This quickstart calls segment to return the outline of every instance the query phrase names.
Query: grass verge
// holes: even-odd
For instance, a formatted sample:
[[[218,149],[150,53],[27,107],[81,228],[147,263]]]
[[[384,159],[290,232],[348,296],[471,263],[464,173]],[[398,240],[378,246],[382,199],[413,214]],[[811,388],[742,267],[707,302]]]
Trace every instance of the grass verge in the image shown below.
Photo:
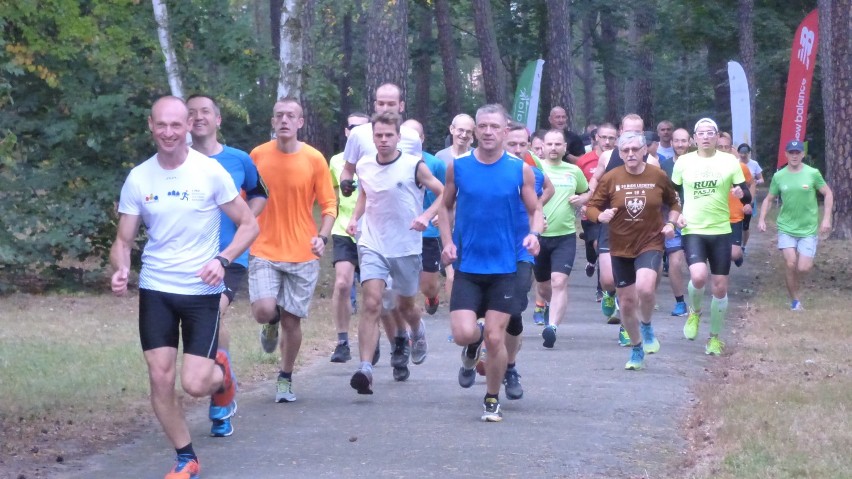
[[[802,286],[804,312],[790,312],[784,280],[784,267],[780,252],[775,248],[774,235],[754,233],[765,237],[759,247],[750,247],[747,262],[755,265],[758,295],[740,323],[736,323],[738,338],[721,362],[714,362],[707,381],[696,388],[700,405],[689,419],[688,432],[693,454],[683,476],[697,478],[828,478],[849,477],[852,464],[852,389],[852,351],[850,347],[849,322],[852,317],[852,276],[847,270],[852,252],[852,241],[823,241],[819,246],[815,267]]]

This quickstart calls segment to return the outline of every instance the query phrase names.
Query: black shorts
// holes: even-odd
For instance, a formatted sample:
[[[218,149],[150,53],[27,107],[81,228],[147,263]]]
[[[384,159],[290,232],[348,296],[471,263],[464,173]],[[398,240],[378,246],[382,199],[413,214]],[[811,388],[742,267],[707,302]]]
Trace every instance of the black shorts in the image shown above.
[[[742,223],[743,231],[749,231],[750,222],[752,218],[752,214],[745,214]]]
[[[225,269],[224,281],[225,289],[223,293],[228,299],[229,304],[233,302],[237,293],[245,283],[247,268],[240,264],[234,263],[230,263]]]
[[[516,273],[494,274],[475,274],[456,271],[450,299],[450,311],[467,310],[483,314],[478,317],[484,317],[484,312],[491,310],[511,314],[515,311],[515,285]]]
[[[570,275],[576,254],[576,238],[574,234],[569,234],[561,236],[540,238],[540,251],[535,261],[534,270],[536,280],[540,282],[549,281],[551,278],[551,273],[554,272]]]
[[[532,284],[532,274],[533,264],[525,261],[517,262],[517,269],[515,281],[515,309],[512,313],[506,328],[507,333],[513,336],[519,336],[523,331],[522,313],[527,309],[529,300],[529,294]]]
[[[731,227],[732,231],[731,236],[731,245],[742,246],[744,226],[743,222],[738,222],[736,223],[731,223]]]
[[[619,257],[614,255],[611,257],[613,272],[617,288],[623,288],[635,284],[637,271],[644,268],[659,271],[662,261],[662,251],[653,250],[644,252],[634,258]]]
[[[609,225],[605,223],[600,223],[599,227],[598,244],[598,254],[610,253],[609,234]]]
[[[441,268],[441,254],[442,250],[440,238],[422,237],[422,252],[421,256],[422,260],[422,271],[429,273],[437,273]]]
[[[688,234],[683,236],[683,245],[688,265],[702,263],[709,260],[710,272],[714,275],[728,275],[730,271],[731,253],[731,233],[726,234],[712,235]]]
[[[139,289],[139,329],[142,348],[145,351],[161,347],[172,347],[177,349],[181,336],[183,343],[183,353],[214,359],[218,345],[219,309],[220,294],[206,295],[186,295]]]
[[[581,225],[583,230],[584,236],[584,241],[587,243],[591,243],[595,241],[598,241],[601,224],[599,223],[588,220],[581,220]]]
[[[358,256],[357,245],[351,237],[339,235],[332,235],[333,245],[333,254],[332,265],[340,261],[346,261],[352,263],[358,270]]]

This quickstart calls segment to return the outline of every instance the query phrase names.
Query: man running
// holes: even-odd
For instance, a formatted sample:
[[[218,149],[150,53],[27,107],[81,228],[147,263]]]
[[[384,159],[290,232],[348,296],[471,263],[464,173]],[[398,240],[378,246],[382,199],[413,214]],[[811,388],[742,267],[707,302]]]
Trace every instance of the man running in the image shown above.
[[[210,97],[205,95],[193,95],[188,98],[187,103],[191,125],[192,148],[201,153],[218,161],[231,176],[237,189],[245,192],[247,204],[256,218],[265,206],[269,194],[249,155],[243,151],[219,143],[217,136],[221,122],[220,106]],[[225,320],[229,308],[246,277],[248,264],[248,249],[225,266],[224,284],[225,289],[220,298],[219,313],[218,348],[229,353],[230,338]],[[211,437],[229,437],[234,430],[230,420],[236,412],[236,399],[232,407],[218,407],[211,401],[208,414],[211,421]],[[220,250],[224,250],[231,242],[238,227],[224,212],[221,216],[220,240]]]
[[[710,336],[705,349],[706,354],[720,356],[725,344],[719,339],[728,307],[727,290],[731,259],[731,229],[729,219],[728,195],[731,191],[745,205],[752,200],[737,158],[730,154],[716,150],[719,128],[713,119],[703,118],[695,124],[694,137],[699,150],[681,156],[675,164],[671,178],[675,185],[683,185],[683,213],[679,218],[677,226],[683,229],[683,243],[691,279],[688,286],[689,314],[683,329],[684,337],[693,341],[698,335],[704,290],[709,274],[712,291]]]
[[[361,157],[356,166],[360,192],[355,210],[346,229],[351,236],[358,236],[359,261],[362,283],[362,311],[359,323],[359,340],[360,366],[350,380],[350,386],[360,394],[373,394],[372,359],[377,341],[378,322],[382,306],[382,296],[389,277],[393,277],[392,288],[396,294],[397,310],[412,332],[411,338],[416,347],[421,343],[425,360],[425,327],[415,302],[421,269],[422,233],[437,213],[440,230],[449,237],[446,211],[441,200],[443,186],[431,173],[419,156],[407,155],[398,150],[401,120],[397,114],[388,112],[374,115],[371,121],[377,155]],[[437,199],[427,210],[423,211],[423,186],[433,192]]]
[[[449,164],[456,158],[469,154],[474,137],[474,122],[473,118],[466,114],[461,114],[455,115],[449,128],[450,134],[452,138],[452,145],[437,152],[434,156],[442,160],[445,164]]]
[[[669,281],[675,301],[675,305],[670,316],[681,317],[688,315],[688,308],[685,301],[686,283],[683,272],[686,265],[685,255],[683,250],[682,233],[676,226],[673,238],[665,238],[665,253],[667,258]],[[690,135],[687,130],[680,128],[672,131],[672,144],[675,154],[673,158],[665,158],[660,160],[661,166],[670,181],[675,163],[682,156],[688,153],[690,144]],[[674,185],[682,201],[683,195],[682,186]]]
[[[788,164],[773,176],[770,186],[769,193],[762,203],[758,224],[760,232],[766,232],[765,219],[776,198],[780,197],[783,202],[776,221],[778,230],[778,247],[781,251],[785,262],[785,280],[791,302],[790,309],[794,311],[800,311],[804,309],[800,299],[800,285],[803,278],[812,268],[820,235],[826,237],[832,229],[831,217],[833,206],[833,193],[818,170],[803,163],[804,151],[802,142],[794,140],[786,144],[785,153]],[[818,205],[816,195],[817,190],[824,198],[824,205],[822,221],[818,223]]]
[[[680,205],[677,193],[663,171],[642,161],[646,148],[644,135],[636,132],[626,132],[619,137],[618,144],[619,153],[625,164],[604,175],[587,206],[587,214],[591,220],[609,223],[612,262],[622,314],[622,322],[631,340],[632,349],[630,358],[624,369],[635,370],[643,368],[645,353],[653,354],[659,351],[661,345],[655,336],[651,322],[655,301],[657,275],[661,265],[664,246],[663,236],[670,238],[674,236],[674,225],[680,215]],[[663,206],[668,207],[667,222],[663,221]]]
[[[656,153],[661,163],[664,158],[672,159],[675,154],[675,150],[672,144],[674,127],[673,123],[668,120],[664,120],[658,123],[656,131],[659,137],[659,143]]]
[[[236,386],[227,352],[217,349],[220,299],[224,286],[225,267],[246,250],[258,234],[258,225],[250,209],[239,195],[232,179],[219,163],[189,148],[185,140],[189,127],[189,112],[183,100],[169,95],[156,100],[147,122],[158,152],[131,171],[122,187],[118,210],[120,214],[116,238],[109,253],[113,271],[110,288],[117,297],[127,293],[131,254],[140,227],[144,222],[149,237],[142,254],[142,269],[139,276],[139,331],[151,387],[150,399],[157,419],[176,452],[176,462],[165,479],[198,478],[200,465],[193,448],[187,423],[175,389],[177,370],[178,343],[182,338],[183,352],[180,375],[182,390],[194,397],[210,396],[215,407],[232,409]],[[225,249],[220,249],[219,237],[221,212],[225,213],[237,226],[233,239]]]
[[[742,247],[743,255],[745,255],[746,249],[750,234],[750,222],[756,208],[756,187],[764,183],[762,172],[762,168],[757,161],[751,158],[751,147],[745,143],[741,143],[737,149],[737,153],[741,162],[747,166],[754,180],[753,184],[755,188],[752,192],[751,212],[745,213],[743,221],[743,232]]]
[[[447,210],[455,209],[455,227],[452,238],[444,234],[443,261],[456,263],[456,276],[450,300],[450,315],[455,343],[463,347],[459,381],[460,385],[475,367],[484,343],[488,351],[486,370],[486,392],[481,419],[488,422],[502,421],[498,394],[506,372],[507,360],[505,336],[510,317],[516,307],[515,296],[517,261],[517,215],[522,200],[531,221],[522,245],[532,254],[536,254],[542,225],[535,223],[536,196],[534,189],[534,175],[528,166],[506,153],[503,147],[509,116],[501,105],[485,105],[478,110],[476,116],[476,136],[479,144],[471,154],[455,160],[448,168],[444,199]],[[485,311],[483,325],[476,322],[480,311]],[[483,211],[482,204],[490,205]]]
[[[250,154],[262,176],[271,188],[266,208],[259,218],[261,233],[252,247],[249,268],[249,285],[253,316],[257,322],[263,324],[260,337],[262,347],[265,352],[272,353],[279,347],[281,352],[275,399],[278,403],[296,401],[296,396],[292,389],[292,374],[302,341],[301,320],[307,316],[319,274],[319,259],[323,253],[337,213],[337,203],[328,166],[322,154],[311,146],[298,140],[297,133],[304,123],[303,111],[299,102],[291,98],[282,98],[274,104],[271,122],[276,138],[255,148]],[[313,206],[316,201],[321,209],[321,224],[318,231],[313,216]]]

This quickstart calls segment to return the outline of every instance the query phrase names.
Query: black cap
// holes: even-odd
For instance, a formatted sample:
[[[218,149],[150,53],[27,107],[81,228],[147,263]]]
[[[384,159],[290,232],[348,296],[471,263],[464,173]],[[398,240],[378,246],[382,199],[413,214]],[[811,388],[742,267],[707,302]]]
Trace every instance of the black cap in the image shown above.
[[[737,147],[737,151],[741,153],[747,153],[751,152],[751,147],[746,143],[742,143]]]
[[[793,140],[787,143],[785,150],[786,152],[790,152],[795,151],[802,152],[804,151],[804,147],[803,143],[797,140]]]

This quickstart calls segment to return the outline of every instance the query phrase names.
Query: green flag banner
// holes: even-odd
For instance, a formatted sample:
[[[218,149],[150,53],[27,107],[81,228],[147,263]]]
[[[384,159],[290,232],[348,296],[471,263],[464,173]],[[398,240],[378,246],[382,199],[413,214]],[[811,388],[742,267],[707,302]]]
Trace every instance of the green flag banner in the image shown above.
[[[534,132],[536,128],[536,124],[540,95],[540,89],[544,60],[539,59],[529,63],[522,72],[518,82],[512,109],[512,120],[525,125],[530,132]]]

